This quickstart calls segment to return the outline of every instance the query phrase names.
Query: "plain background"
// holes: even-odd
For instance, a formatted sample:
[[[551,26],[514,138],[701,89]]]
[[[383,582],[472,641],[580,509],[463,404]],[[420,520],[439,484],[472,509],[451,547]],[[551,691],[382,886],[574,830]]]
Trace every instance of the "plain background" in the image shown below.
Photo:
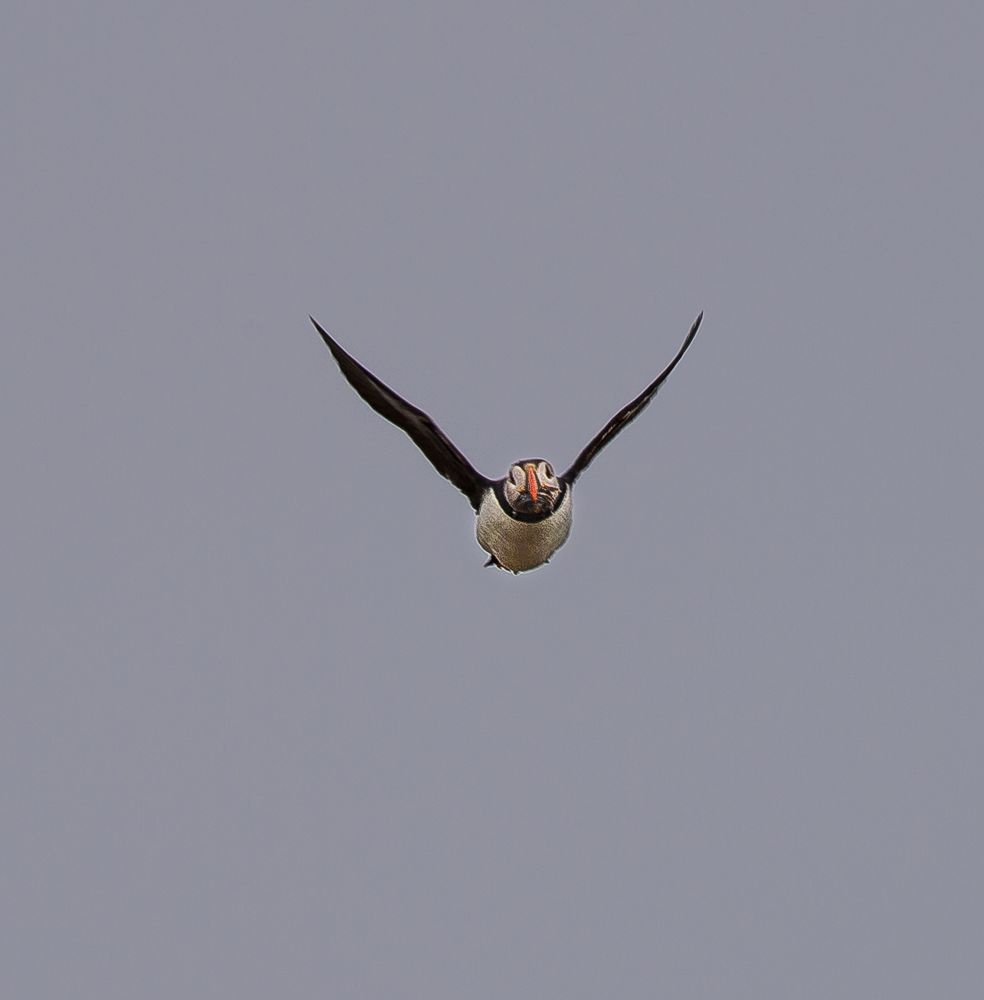
[[[984,978],[981,371],[984,37],[980,4],[172,4],[9,2],[4,14],[1,424],[3,465],[0,990],[5,997],[212,998],[980,997]],[[577,487],[573,536],[548,567],[518,578],[482,567],[469,504],[345,384],[306,317],[313,312],[352,353],[433,416],[483,473],[498,477],[517,458],[539,453],[561,466],[671,358],[701,307],[705,326],[651,408],[598,459]]]

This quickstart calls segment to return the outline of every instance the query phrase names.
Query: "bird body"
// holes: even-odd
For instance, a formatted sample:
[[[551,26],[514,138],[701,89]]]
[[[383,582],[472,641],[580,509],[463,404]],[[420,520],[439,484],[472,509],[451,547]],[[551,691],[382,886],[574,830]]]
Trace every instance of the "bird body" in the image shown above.
[[[476,525],[476,534],[479,544],[491,557],[490,564],[517,573],[535,568],[547,562],[552,554],[567,540],[571,527],[572,517],[571,489],[566,488],[555,509],[543,515],[536,516],[524,515],[512,509],[501,492],[491,485],[483,494]]]
[[[514,463],[504,478],[492,481],[479,473],[426,413],[406,401],[350,356],[314,319],[310,317],[350,385],[375,411],[405,431],[438,471],[468,498],[477,516],[476,534],[479,544],[491,556],[487,563],[518,574],[544,564],[568,538],[571,526],[573,485],[602,449],[646,407],[693,341],[703,317],[700,313],[678,353],[660,375],[606,424],[581,452],[567,471],[557,477],[550,463],[542,459],[529,459]]]

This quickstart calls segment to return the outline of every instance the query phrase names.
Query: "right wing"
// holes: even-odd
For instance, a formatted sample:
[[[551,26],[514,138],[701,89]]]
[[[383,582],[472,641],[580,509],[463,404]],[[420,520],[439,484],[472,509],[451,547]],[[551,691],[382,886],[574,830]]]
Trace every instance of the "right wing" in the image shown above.
[[[479,509],[483,492],[492,482],[479,473],[426,413],[406,401],[344,351],[318,323],[314,318],[310,317],[332,354],[345,378],[360,396],[378,413],[403,430],[431,462],[437,471],[467,496],[475,511]]]

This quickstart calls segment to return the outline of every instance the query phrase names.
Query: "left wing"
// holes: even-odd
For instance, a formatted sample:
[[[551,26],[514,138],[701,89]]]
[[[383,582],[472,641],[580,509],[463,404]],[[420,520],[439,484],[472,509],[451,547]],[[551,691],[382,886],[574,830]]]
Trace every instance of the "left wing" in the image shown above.
[[[703,311],[701,311],[690,330],[686,339],[675,357],[654,381],[636,398],[618,412],[581,452],[562,478],[571,486],[602,449],[629,423],[637,417],[653,398],[657,391],[687,350],[694,338],[702,321]]]

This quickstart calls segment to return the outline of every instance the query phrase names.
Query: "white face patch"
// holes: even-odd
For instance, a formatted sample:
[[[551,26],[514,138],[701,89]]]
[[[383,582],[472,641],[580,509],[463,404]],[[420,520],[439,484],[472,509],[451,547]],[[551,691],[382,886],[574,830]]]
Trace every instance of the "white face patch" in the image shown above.
[[[504,488],[506,498],[511,507],[516,510],[522,510],[529,502],[524,495],[528,485],[525,466],[517,463],[510,467],[509,475],[505,481]]]

